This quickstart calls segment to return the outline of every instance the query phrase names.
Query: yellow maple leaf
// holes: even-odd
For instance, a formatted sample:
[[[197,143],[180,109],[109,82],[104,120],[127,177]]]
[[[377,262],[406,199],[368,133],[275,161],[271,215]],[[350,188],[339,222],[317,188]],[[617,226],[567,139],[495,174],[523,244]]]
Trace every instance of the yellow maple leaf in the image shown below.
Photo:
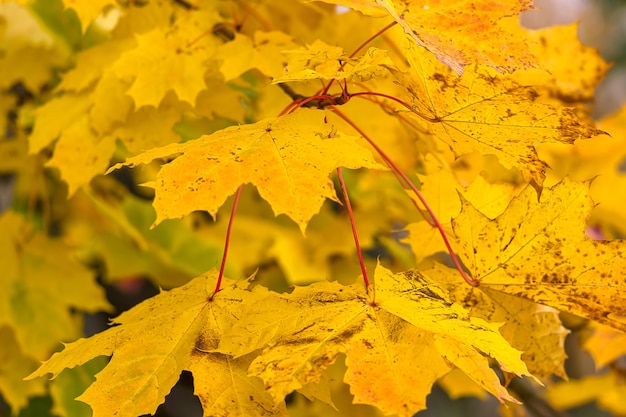
[[[556,310],[538,304],[529,300],[491,290],[488,285],[476,288],[460,283],[456,271],[439,265],[422,272],[434,279],[449,290],[452,299],[467,308],[473,316],[479,317],[494,323],[504,323],[500,329],[500,333],[515,348],[523,352],[522,359],[526,364],[533,375],[544,378],[554,375],[567,378],[564,367],[564,362],[567,356],[564,349],[565,336],[570,332],[563,327]]]
[[[40,17],[28,7],[23,7],[19,4],[14,2],[1,2],[0,7],[0,47],[2,51],[0,58],[0,89],[9,90],[15,83],[21,83],[30,91],[37,91],[53,78],[53,69],[66,67],[70,54],[70,48],[59,39],[52,34]]]
[[[91,104],[86,94],[65,94],[47,102],[36,110],[36,121],[31,134],[28,138],[30,153],[37,153],[52,143],[60,134],[77,120],[81,119],[88,110]]]
[[[523,85],[534,85],[537,89],[548,90],[550,95],[569,105],[571,103],[583,103],[592,101],[597,86],[604,77],[611,65],[604,61],[597,49],[586,46],[581,43],[578,36],[578,22],[564,26],[555,26],[537,30],[528,30],[529,43],[531,50],[539,59],[541,63],[541,68],[532,69],[516,72],[513,77]]]
[[[525,185],[517,185],[507,182],[490,183],[480,174],[466,187],[460,185],[453,172],[443,169],[427,174],[418,176],[422,185],[422,194],[443,226],[446,233],[452,234],[450,221],[459,214],[461,207],[459,196],[463,196],[474,207],[483,214],[492,219],[504,212],[512,198],[521,192]],[[402,241],[411,245],[411,249],[417,263],[440,252],[446,252],[447,249],[438,230],[431,224],[421,220],[415,223],[409,223],[405,228],[410,234]],[[480,164],[481,169],[487,169],[488,165]]]
[[[108,365],[97,376],[97,380],[78,398],[91,406],[95,417],[116,415],[122,417],[133,417],[144,414],[153,414],[177,381],[182,370],[190,370],[194,375],[196,390],[203,406],[205,415],[246,417],[251,416],[287,416],[283,405],[275,405],[271,397],[262,391],[262,381],[246,375],[247,365],[252,357],[233,359],[227,355],[210,352],[218,345],[223,333],[240,318],[242,301],[254,303],[266,296],[268,292],[260,286],[249,289],[250,281],[227,282],[217,297],[210,301],[218,272],[212,271],[180,287],[147,300],[117,317],[113,322],[115,326],[91,337],[68,344],[63,351],[56,353],[28,378],[32,378],[50,373],[55,376],[65,368],[72,368],[100,355],[114,355]]]
[[[623,210],[626,205],[626,194],[614,191],[622,188],[626,185],[626,181],[623,175],[626,157],[626,137],[623,132],[626,128],[626,108],[623,108],[613,114],[600,120],[597,126],[609,134],[595,137],[588,140],[575,141],[574,146],[564,146],[557,144],[545,144],[538,148],[540,157],[550,165],[550,180],[555,182],[566,176],[576,180],[582,181],[594,178],[591,188],[591,195],[596,205],[589,221],[590,225],[600,226],[605,236],[623,236],[626,232],[626,215]]]
[[[623,399],[626,394],[626,385],[624,384],[622,375],[616,372],[611,372],[599,375],[587,375],[582,378],[558,383],[547,388],[546,393],[546,397],[554,407],[560,410],[578,407],[594,400],[600,408],[610,411],[617,416],[623,416],[626,412],[626,408]]]
[[[586,237],[584,226],[594,204],[589,195],[589,183],[575,183],[566,179],[552,187],[544,189],[539,202],[533,188],[529,186],[518,196],[514,198],[505,212],[494,220],[490,220],[464,200],[462,212],[452,223],[457,243],[457,252],[482,290],[489,293],[496,291],[524,298],[601,322],[622,330],[626,329],[624,290],[624,276],[626,272],[626,263],[623,256],[626,247],[623,241],[596,241]]]
[[[538,158],[534,145],[538,143],[554,142],[571,143],[576,139],[592,137],[600,132],[591,125],[581,123],[572,109],[553,106],[549,104],[537,102],[538,94],[533,88],[519,85],[509,77],[498,75],[487,67],[476,66],[459,78],[447,68],[435,60],[422,48],[411,45],[407,53],[411,71],[405,73],[390,69],[406,90],[405,101],[413,107],[412,118],[451,148],[457,156],[477,151],[483,154],[494,154],[505,168],[517,167],[526,179],[541,185],[545,177],[546,164]]]
[[[582,347],[593,357],[597,370],[617,360],[626,353],[626,334],[604,325],[592,322],[583,330]]]
[[[103,136],[113,130],[113,128],[126,122],[129,115],[133,109],[133,101],[125,94],[128,84],[124,83],[110,72],[106,72],[98,82],[93,91],[91,99],[94,104],[89,111],[89,123],[91,127],[99,136]]]
[[[357,142],[357,138],[336,131],[332,125],[324,122],[325,111],[302,109],[291,114],[246,125],[230,127],[195,140],[150,150],[113,167],[115,169],[125,165],[134,166],[160,158],[183,154],[163,166],[151,186],[155,188],[154,206],[157,212],[156,224],[164,219],[181,217],[195,210],[205,210],[214,215],[229,195],[233,194],[241,184],[252,183],[257,187],[261,196],[271,204],[275,214],[286,214],[296,222],[303,231],[311,217],[318,212],[325,198],[337,200],[328,174],[337,167],[384,169],[373,158],[369,150]]]
[[[479,63],[492,67],[501,72],[512,72],[518,69],[530,68],[536,65],[536,59],[532,54],[525,40],[525,34],[518,21],[509,18],[532,8],[532,1],[528,0],[484,1],[476,2],[466,0],[446,1],[436,0],[432,1],[412,0],[372,0],[371,2],[383,7],[417,44],[427,49],[459,75],[463,72],[465,66],[475,63]]]
[[[209,119],[213,119],[217,117],[223,117],[238,123],[244,123],[248,105],[247,98],[243,93],[229,84],[224,83],[222,79],[216,74],[208,74],[205,78],[207,85],[207,89],[200,92],[196,100],[194,111],[196,115],[203,116]],[[278,110],[272,114],[276,114],[281,110]]]
[[[74,194],[79,187],[88,183],[95,176],[103,173],[109,165],[110,158],[115,148],[115,138],[102,138],[94,135],[88,124],[88,117],[85,115],[73,121],[72,125],[63,130],[55,147],[53,156],[46,165],[59,168],[63,179],[68,185],[68,191],[70,195]]]
[[[113,66],[114,73],[122,79],[132,81],[132,85],[127,92],[135,101],[136,109],[148,104],[157,107],[168,91],[173,90],[179,99],[193,105],[199,92],[206,88],[204,77],[207,67],[207,63],[215,53],[220,42],[216,36],[202,36],[206,29],[220,20],[215,12],[192,12],[182,15],[171,28],[157,27],[145,33],[136,34],[137,46],[123,53]],[[144,69],[150,67],[150,72]]]
[[[80,187],[90,182],[92,178],[105,172],[119,138],[130,152],[135,153],[157,146],[179,141],[180,137],[171,127],[181,119],[184,106],[171,92],[163,97],[159,107],[145,106],[133,112],[131,99],[124,94],[124,85],[108,71],[98,81],[93,89],[84,89],[78,93],[68,92],[48,102],[37,109],[35,125],[32,133],[28,138],[30,153],[39,152],[58,138],[52,157],[46,165],[58,168],[64,181],[68,183],[70,196]],[[83,83],[77,80],[78,86]]]
[[[256,31],[253,39],[243,34],[237,33],[232,41],[220,46],[217,51],[215,58],[223,61],[219,69],[227,82],[228,81],[238,77],[245,72],[253,68],[257,68],[265,75],[269,77],[277,77],[283,73],[284,59],[282,51],[295,48],[297,45],[290,36],[278,31],[264,32]]]
[[[374,289],[367,297],[361,283],[345,286],[330,282],[316,283],[304,288],[298,288],[291,294],[273,294],[243,314],[241,319],[222,340],[217,350],[238,356],[269,345],[250,365],[250,374],[260,376],[275,399],[281,399],[289,392],[319,379],[322,370],[332,363],[341,352],[347,355],[347,371],[345,381],[350,384],[356,403],[373,404],[385,413],[408,416],[425,407],[425,399],[435,381],[453,368],[459,367],[484,388],[503,400],[515,401],[507,392],[489,366],[487,357],[493,357],[504,368],[519,375],[529,375],[525,365],[519,358],[520,352],[510,347],[498,332],[498,326],[470,316],[461,306],[450,302],[444,290],[415,271],[395,274],[379,265],[376,270]]]
[[[124,123],[115,127],[110,136],[111,140],[119,139],[123,142],[127,150],[133,154],[138,154],[143,151],[152,148],[178,142],[181,140],[180,135],[175,132],[173,128],[181,119],[184,111],[187,108],[185,104],[176,99],[175,94],[169,93],[162,100],[158,107],[146,106],[140,108],[135,111],[130,113]]]
[[[81,51],[77,54],[75,67],[65,73],[57,87],[57,91],[79,93],[88,88],[96,81],[100,79],[110,68],[123,52],[133,48],[136,43],[132,38],[115,38],[109,41],[101,43]]]
[[[458,399],[464,397],[475,397],[484,400],[487,398],[487,393],[477,384],[464,373],[459,368],[454,369],[444,376],[438,381],[438,385],[442,388],[451,399]]]

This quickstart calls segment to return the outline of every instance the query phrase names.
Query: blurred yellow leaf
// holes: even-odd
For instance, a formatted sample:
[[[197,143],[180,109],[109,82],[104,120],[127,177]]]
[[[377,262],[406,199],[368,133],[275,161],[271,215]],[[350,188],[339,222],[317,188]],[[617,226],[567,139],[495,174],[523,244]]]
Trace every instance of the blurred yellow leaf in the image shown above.
[[[25,406],[28,402],[29,397],[44,394],[45,390],[43,382],[39,380],[24,382],[23,377],[38,367],[39,361],[31,356],[24,355],[20,348],[16,338],[15,333],[10,326],[0,325],[0,340],[2,340],[2,349],[0,349],[0,388],[4,400],[14,409],[20,409]]]
[[[241,34],[236,34],[234,40],[226,43],[218,48],[215,58],[223,61],[219,69],[227,82],[228,81],[238,77],[245,72],[253,68],[257,68],[265,75],[273,78],[279,76],[283,73],[283,63],[284,59],[282,51],[292,49],[297,46],[290,36],[278,31],[266,32],[256,31],[253,39]]]
[[[79,0],[62,0],[66,8],[72,8],[78,15],[83,25],[83,30],[107,8],[110,7],[117,7],[118,3],[114,0],[91,0],[87,2]]]
[[[57,239],[49,238],[40,234],[27,235],[27,223],[17,214],[11,211],[5,211],[0,217],[0,256],[3,272],[0,276],[0,281],[4,290],[0,299],[0,325],[7,325],[11,327],[22,352],[36,359],[43,359],[58,346],[59,341],[76,339],[82,330],[76,325],[71,310],[78,309],[91,312],[107,311],[111,308],[105,297],[103,288],[96,284],[94,274],[76,260],[70,249]]]
[[[198,13],[183,14],[169,30],[159,27],[148,32],[136,35],[137,47],[123,53],[113,66],[113,70],[119,78],[133,82],[127,93],[134,99],[136,109],[148,104],[157,107],[168,91],[173,90],[180,100],[193,105],[200,91],[206,88],[204,77],[207,63],[216,52],[219,41],[216,37],[203,34],[207,25],[218,23],[218,17],[212,12]],[[144,71],[148,67],[151,71]]]

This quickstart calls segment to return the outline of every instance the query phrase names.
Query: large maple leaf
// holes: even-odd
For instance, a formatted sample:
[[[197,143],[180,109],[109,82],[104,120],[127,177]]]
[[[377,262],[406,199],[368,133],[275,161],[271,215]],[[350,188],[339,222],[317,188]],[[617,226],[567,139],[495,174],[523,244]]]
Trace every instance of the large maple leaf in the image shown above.
[[[407,52],[411,70],[407,74],[390,68],[394,75],[406,89],[405,101],[412,106],[416,121],[449,146],[457,156],[477,151],[483,154],[494,154],[505,168],[517,167],[527,180],[541,185],[545,177],[546,164],[538,158],[534,145],[538,143],[560,142],[573,143],[575,139],[586,138],[602,133],[592,126],[579,121],[573,109],[554,106],[537,100],[538,94],[532,87],[519,85],[509,77],[500,75],[486,67],[478,66],[458,77],[443,65],[435,60],[422,48],[411,46]]]
[[[493,297],[502,292],[527,299],[604,323],[621,330],[626,330],[626,304],[625,287],[626,263],[624,256],[626,245],[624,241],[595,241],[585,235],[584,225],[594,205],[589,195],[589,183],[575,183],[567,179],[552,187],[544,189],[539,202],[532,187],[527,187],[519,196],[513,199],[506,211],[494,220],[490,220],[464,200],[461,213],[452,223],[459,254],[482,291]]]
[[[505,369],[520,375],[529,375],[526,367],[519,357],[521,352],[511,348],[498,331],[499,325],[488,323],[481,319],[471,318],[461,306],[450,302],[446,293],[441,287],[414,271],[395,274],[379,265],[376,270],[374,290],[367,297],[361,283],[345,286],[328,282],[316,283],[304,288],[297,288],[292,294],[271,294],[261,302],[246,309],[241,319],[222,340],[217,350],[237,356],[268,346],[250,365],[250,374],[263,378],[269,392],[278,400],[290,392],[319,379],[322,371],[342,353],[346,353],[348,369],[345,379],[355,397],[355,402],[375,405],[385,413],[408,416],[425,407],[425,399],[435,381],[451,369],[459,367],[478,383],[499,398],[514,401],[490,368],[487,357],[493,357]]]
[[[246,376],[247,367],[252,357],[233,358],[223,354],[209,352],[217,347],[223,332],[241,317],[242,301],[254,303],[268,295],[264,287],[249,288],[250,282],[245,280],[235,284],[227,282],[222,291],[211,301],[211,296],[217,272],[210,272],[174,290],[157,295],[122,314],[112,322],[115,326],[97,335],[68,344],[63,351],[56,353],[37,370],[29,378],[51,373],[55,376],[65,368],[72,368],[101,355],[114,355],[108,365],[97,376],[97,380],[78,398],[91,406],[95,417],[113,416],[128,417],[154,413],[176,382],[183,370],[190,370],[195,376],[195,391],[202,403],[205,416],[286,416],[284,405],[275,405],[273,399],[264,391],[260,379]]]
[[[163,166],[157,176],[155,182],[148,184],[156,190],[154,205],[157,212],[156,224],[164,219],[181,217],[195,210],[206,210],[214,215],[229,195],[233,194],[241,184],[254,183],[262,197],[270,203],[276,215],[287,214],[304,230],[311,217],[318,212],[325,198],[337,200],[329,175],[336,167],[382,169],[380,165],[375,162],[369,150],[358,142],[358,138],[337,132],[333,125],[326,122],[325,111],[302,109],[281,117],[267,119],[248,125],[230,127],[192,141],[150,150],[115,166],[128,165],[133,166],[160,158],[181,154],[173,161]]]

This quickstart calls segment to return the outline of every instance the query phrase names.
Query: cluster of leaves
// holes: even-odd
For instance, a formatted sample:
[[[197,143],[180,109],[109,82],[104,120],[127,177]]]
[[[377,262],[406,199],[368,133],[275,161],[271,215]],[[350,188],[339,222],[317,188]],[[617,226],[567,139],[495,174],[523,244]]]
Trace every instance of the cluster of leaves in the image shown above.
[[[453,393],[487,391],[506,404],[519,402],[505,387],[515,375],[546,383],[551,375],[565,377],[564,329],[558,311],[567,311],[608,326],[590,332],[586,345],[600,365],[613,364],[625,348],[616,341],[610,356],[596,347],[626,329],[625,246],[618,238],[626,233],[625,197],[613,191],[623,183],[623,115],[595,126],[585,107],[608,67],[594,50],[579,43],[575,25],[528,31],[518,24],[519,13],[532,8],[529,1],[427,3],[410,0],[341,0],[139,1],[14,0],[0,2],[0,104],[4,137],[0,144],[0,170],[14,179],[11,207],[0,216],[2,264],[0,393],[16,412],[32,397],[49,393],[56,415],[125,416],[153,414],[185,369],[194,375],[194,389],[206,416],[276,416],[338,413],[337,378],[348,384],[355,403],[372,405],[368,412],[410,416],[426,407],[426,397],[437,380]],[[100,283],[121,285],[139,276],[166,290],[117,316],[107,330],[82,340],[84,314],[112,310]],[[285,396],[295,391],[309,400],[285,405]],[[556,400],[568,397],[569,385],[550,391]],[[337,376],[331,365],[345,357],[345,375]],[[613,374],[602,382],[617,391],[621,380]],[[589,238],[588,223],[596,227],[602,240]],[[60,341],[71,342],[54,355]],[[49,383],[39,376],[59,376]],[[606,387],[595,396],[607,398]],[[607,408],[620,407],[608,398]]]

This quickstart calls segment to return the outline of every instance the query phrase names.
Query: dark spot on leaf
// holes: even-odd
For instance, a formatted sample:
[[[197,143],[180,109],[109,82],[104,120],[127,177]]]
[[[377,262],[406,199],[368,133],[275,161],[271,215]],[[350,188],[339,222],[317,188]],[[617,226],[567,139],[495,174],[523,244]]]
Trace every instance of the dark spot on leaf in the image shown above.
[[[200,352],[207,353],[217,347],[219,343],[219,339],[215,337],[211,337],[204,333],[201,333],[196,339],[194,347],[194,352]]]

